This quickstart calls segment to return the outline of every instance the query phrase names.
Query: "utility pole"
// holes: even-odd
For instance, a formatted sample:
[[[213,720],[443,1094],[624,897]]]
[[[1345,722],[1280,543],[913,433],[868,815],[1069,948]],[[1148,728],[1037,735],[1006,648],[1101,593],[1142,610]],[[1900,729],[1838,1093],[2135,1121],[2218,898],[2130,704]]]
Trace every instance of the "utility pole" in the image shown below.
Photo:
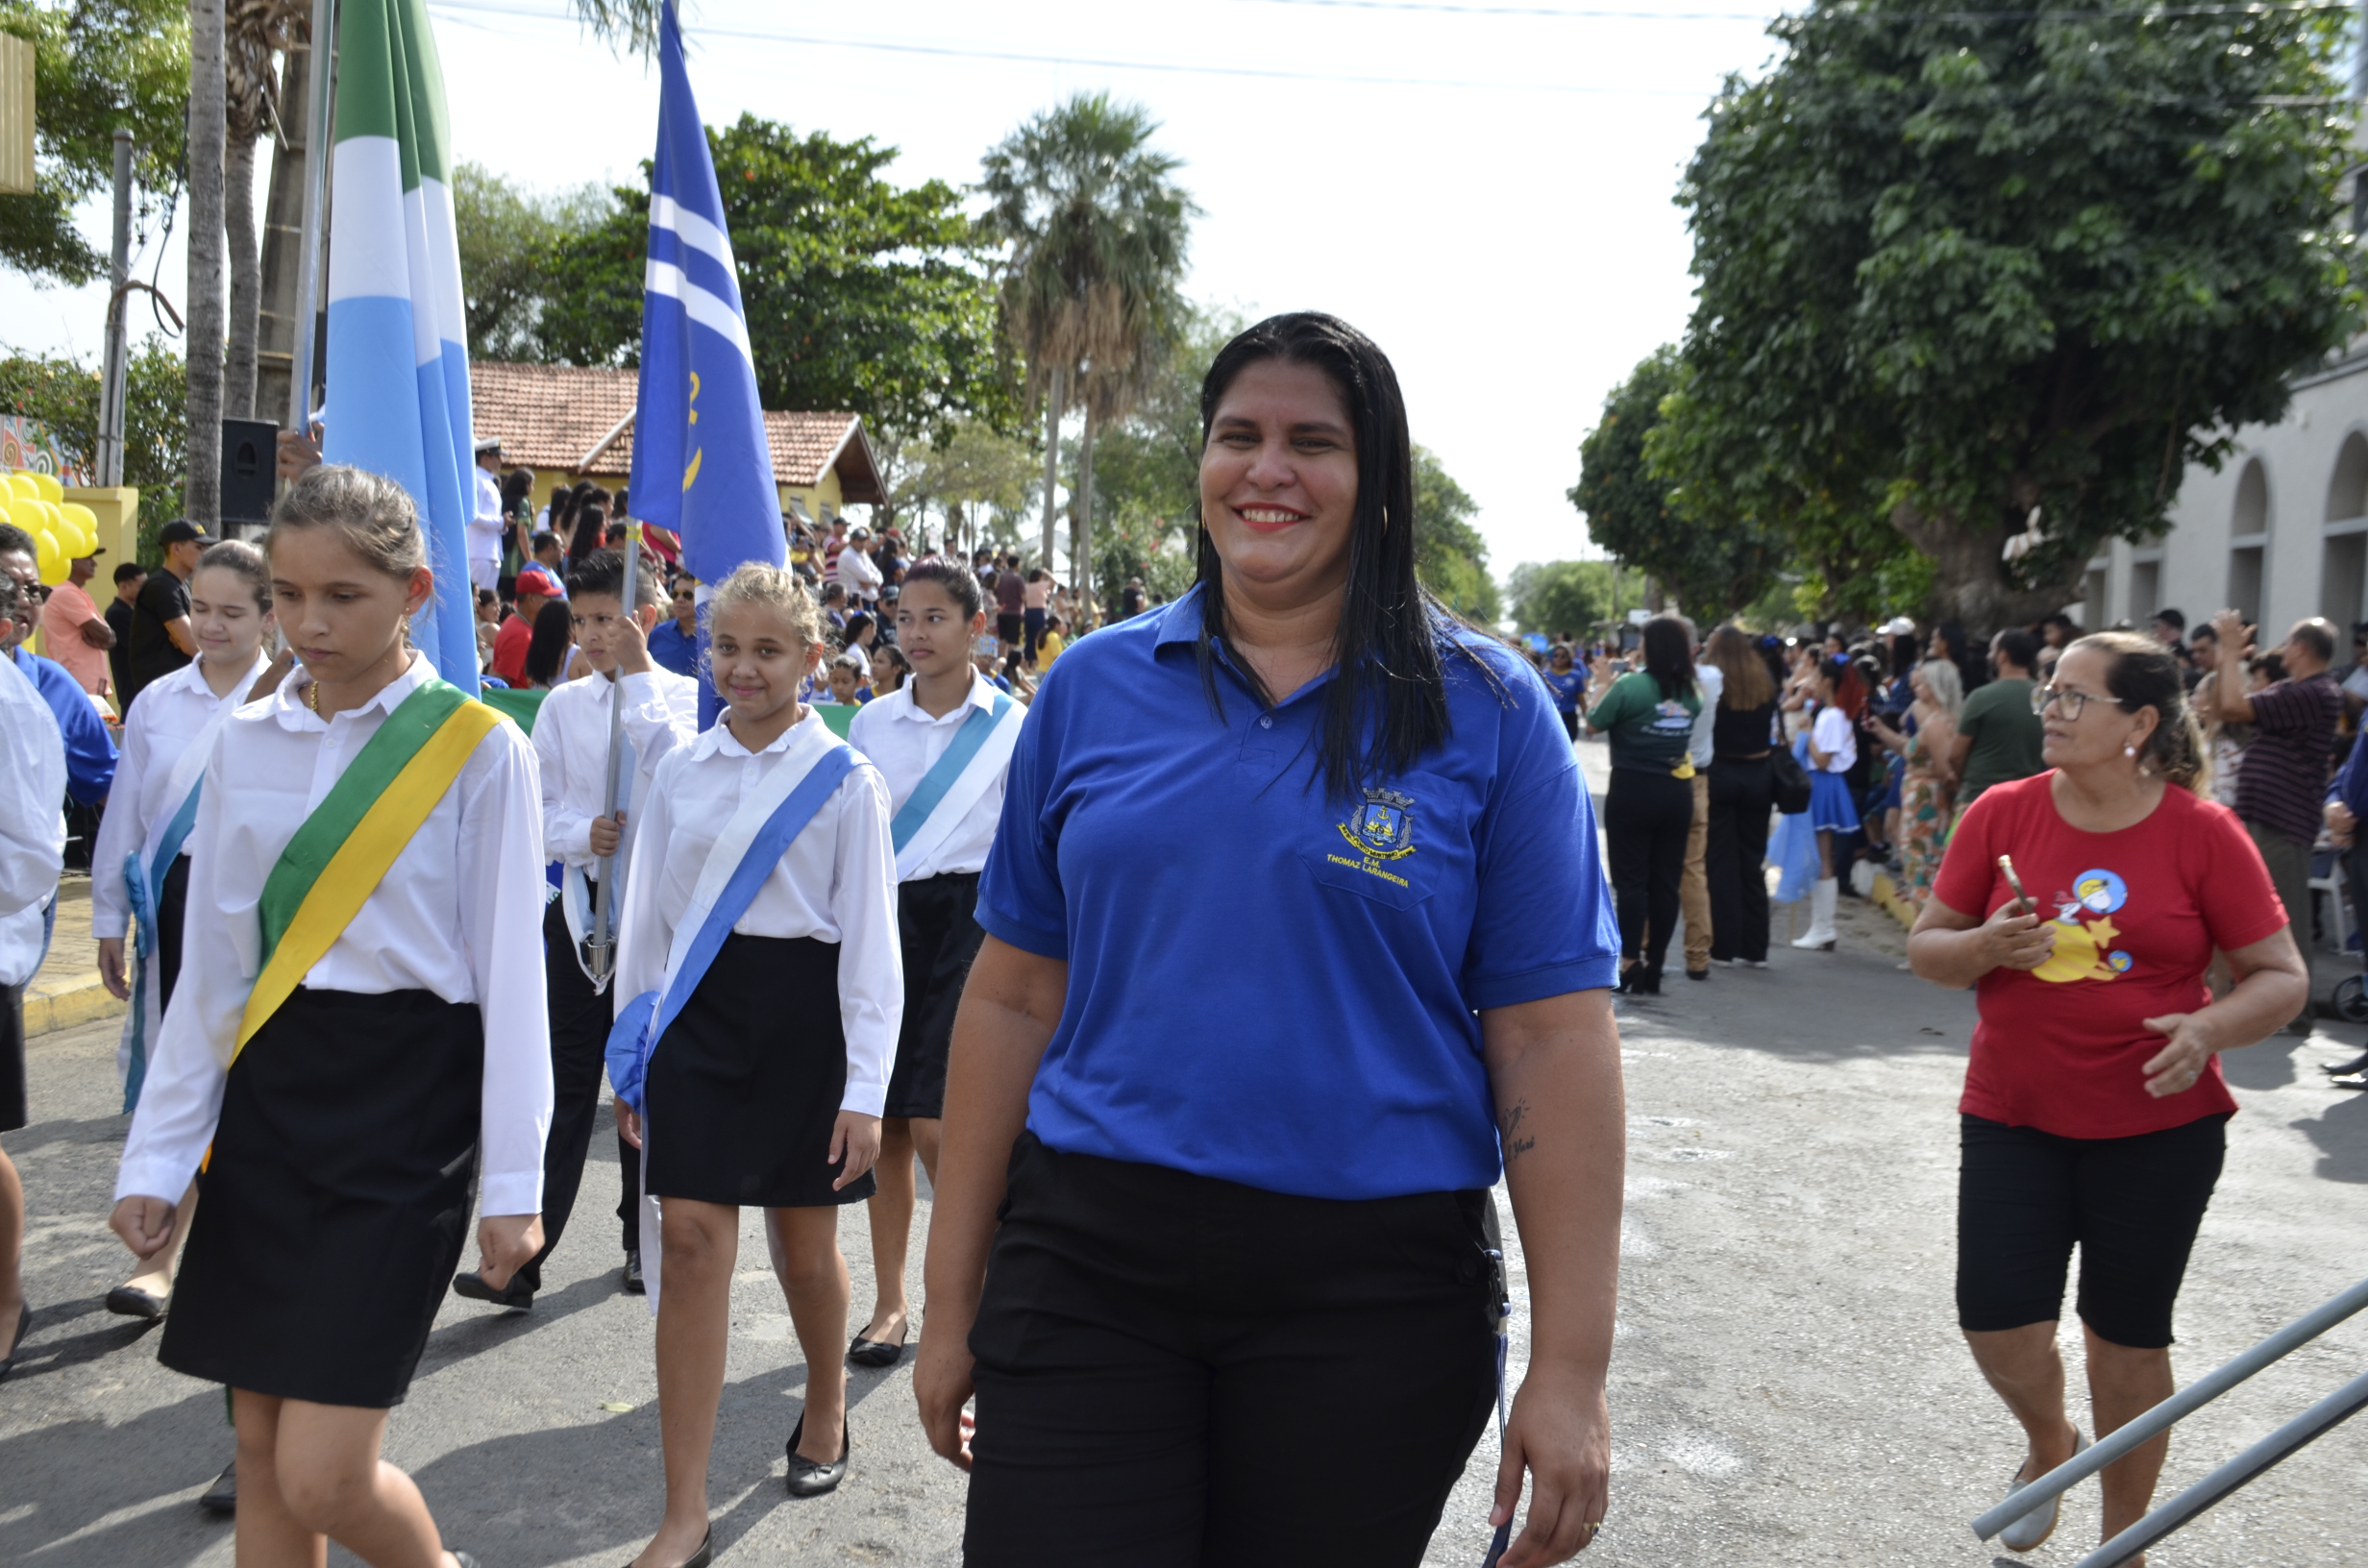
[[[111,263],[111,301],[107,319],[97,446],[96,483],[105,488],[123,484],[128,363],[128,307],[133,136],[127,129],[117,129],[113,134],[112,238]]]
[[[304,432],[310,408],[321,300],[321,257],[327,174],[332,150],[330,119],[333,73],[336,16],[334,0],[314,0],[308,66],[309,98],[298,270],[294,349],[288,383],[286,429]]]

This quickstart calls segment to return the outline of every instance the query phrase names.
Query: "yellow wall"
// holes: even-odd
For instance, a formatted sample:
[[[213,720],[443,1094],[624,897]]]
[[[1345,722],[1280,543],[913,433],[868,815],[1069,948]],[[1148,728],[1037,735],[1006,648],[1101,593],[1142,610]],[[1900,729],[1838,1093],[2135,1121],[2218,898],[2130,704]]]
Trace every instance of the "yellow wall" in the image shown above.
[[[99,544],[107,552],[94,583],[110,581],[114,565],[126,559],[137,560],[139,493],[136,487],[66,487],[63,492],[64,499],[89,507],[96,516]]]

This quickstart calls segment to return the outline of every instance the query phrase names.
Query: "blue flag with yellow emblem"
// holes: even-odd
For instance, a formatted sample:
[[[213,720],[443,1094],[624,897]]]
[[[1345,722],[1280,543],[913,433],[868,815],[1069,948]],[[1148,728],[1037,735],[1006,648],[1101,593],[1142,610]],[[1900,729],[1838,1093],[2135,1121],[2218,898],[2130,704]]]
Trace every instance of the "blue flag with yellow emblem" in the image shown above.
[[[684,567],[700,581],[699,651],[702,728],[712,723],[720,707],[707,659],[709,590],[744,563],[785,564],[785,538],[732,249],[706,135],[687,77],[674,0],[665,0],[660,23],[661,108],[652,182],[642,346],[629,487],[633,515],[678,535]]]

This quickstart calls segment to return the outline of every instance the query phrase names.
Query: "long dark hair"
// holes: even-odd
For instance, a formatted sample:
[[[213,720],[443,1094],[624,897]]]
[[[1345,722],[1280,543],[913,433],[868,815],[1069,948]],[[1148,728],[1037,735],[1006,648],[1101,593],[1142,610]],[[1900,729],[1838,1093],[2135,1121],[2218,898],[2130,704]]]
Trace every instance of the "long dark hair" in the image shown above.
[[[1675,616],[1660,615],[1648,620],[1641,631],[1641,647],[1645,670],[1658,683],[1664,700],[1681,699],[1695,684],[1692,652],[1692,634],[1684,621]]]
[[[524,663],[526,674],[532,685],[548,687],[557,684],[565,668],[572,640],[572,612],[566,600],[554,599],[546,601],[537,613]]]
[[[1270,317],[1236,336],[1217,355],[1204,378],[1200,401],[1203,450],[1220,403],[1235,379],[1251,364],[1270,360],[1313,366],[1333,381],[1346,405],[1358,466],[1358,487],[1351,524],[1346,592],[1334,639],[1335,676],[1325,703],[1318,764],[1330,797],[1344,798],[1369,776],[1400,773],[1450,732],[1443,656],[1450,649],[1472,667],[1504,700],[1506,689],[1495,673],[1455,637],[1455,618],[1421,587],[1416,575],[1411,443],[1403,400],[1392,364],[1379,348],[1355,328],[1326,313],[1301,312]],[[1203,592],[1196,659],[1211,711],[1222,721],[1213,643],[1227,634],[1222,563],[1204,525],[1197,537],[1197,580]],[[1274,700],[1254,671],[1234,666],[1263,707]]]

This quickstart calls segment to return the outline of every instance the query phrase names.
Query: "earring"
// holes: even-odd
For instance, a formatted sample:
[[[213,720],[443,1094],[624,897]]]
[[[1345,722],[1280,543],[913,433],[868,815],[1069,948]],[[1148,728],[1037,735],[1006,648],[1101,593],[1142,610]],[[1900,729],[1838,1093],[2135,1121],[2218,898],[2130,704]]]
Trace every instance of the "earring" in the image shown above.
[[[2134,758],[2137,754],[2134,746],[2126,744],[2124,747],[2125,756],[2131,757]]]

